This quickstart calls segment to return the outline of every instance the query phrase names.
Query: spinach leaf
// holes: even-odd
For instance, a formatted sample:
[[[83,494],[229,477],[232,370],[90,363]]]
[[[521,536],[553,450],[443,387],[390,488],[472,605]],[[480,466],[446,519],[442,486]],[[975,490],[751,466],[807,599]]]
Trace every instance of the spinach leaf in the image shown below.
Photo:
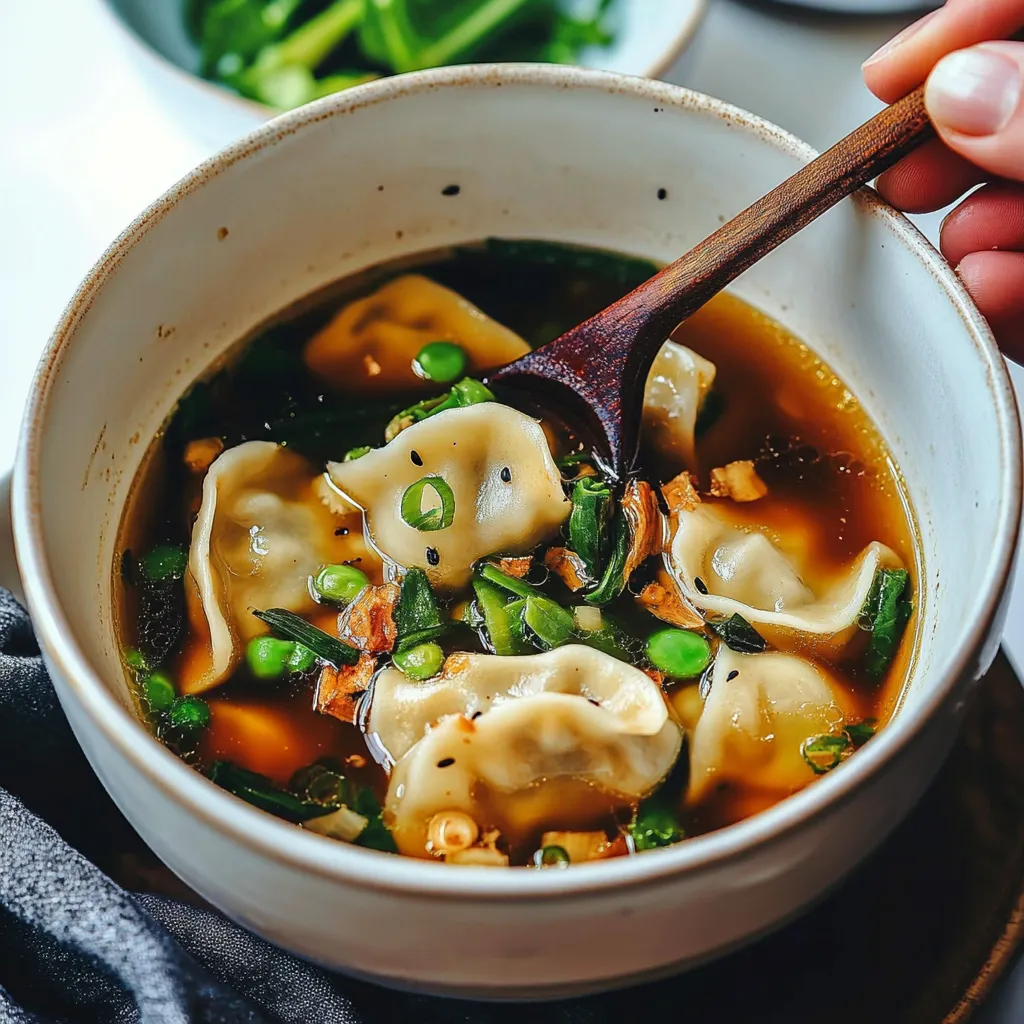
[[[875,574],[870,591],[858,619],[858,625],[871,633],[863,663],[869,675],[879,679],[884,674],[895,655],[904,631],[913,610],[909,592],[910,577],[906,570],[879,569]]]
[[[598,477],[584,477],[576,481],[571,495],[572,507],[569,520],[569,535],[570,547],[579,555],[591,579],[600,579],[605,557],[609,547],[609,524],[615,508],[610,487]]]
[[[369,820],[367,826],[355,841],[355,845],[388,853],[399,853],[394,839],[383,818],[383,811],[379,802],[374,793],[368,788],[362,788],[356,794],[351,806],[351,810]]]
[[[742,653],[750,654],[763,652],[766,648],[766,641],[746,619],[737,613],[724,621],[709,621],[708,625],[722,640],[730,649]]]
[[[620,509],[616,514],[613,521],[614,541],[605,571],[596,589],[584,598],[587,603],[600,606],[609,603],[621,594],[626,585],[625,571],[630,539],[630,527],[624,515]]]

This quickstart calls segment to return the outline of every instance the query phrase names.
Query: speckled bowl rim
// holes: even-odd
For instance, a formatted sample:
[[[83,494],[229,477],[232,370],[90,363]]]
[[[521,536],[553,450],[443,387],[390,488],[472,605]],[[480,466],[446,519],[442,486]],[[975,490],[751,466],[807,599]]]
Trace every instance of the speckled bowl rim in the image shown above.
[[[956,658],[946,666],[920,702],[901,711],[885,730],[839,770],[767,810],[737,824],[643,856],[582,864],[567,872],[482,871],[378,853],[316,836],[261,812],[217,787],[168,751],[109,690],[82,651],[65,616],[43,542],[39,467],[49,403],[59,399],[55,382],[78,325],[120,260],[178,203],[241,160],[251,160],[287,137],[315,124],[410,94],[431,93],[440,104],[448,90],[517,85],[624,95],[724,120],[756,141],[805,161],[816,155],[809,146],[765,120],[716,99],[677,86],[605,72],[550,65],[468,65],[387,78],[332,96],[269,122],[198,167],[139,216],[99,260],[69,304],[44,353],[26,409],[13,481],[12,506],[16,549],[37,636],[81,709],[106,742],[169,798],[217,832],[273,861],[328,879],[354,884],[372,892],[409,894],[426,901],[538,901],[582,899],[662,883],[681,875],[712,869],[750,857],[763,846],[782,841],[811,820],[846,802],[890,763],[975,674],[977,654],[989,637],[1011,574],[1021,512],[1021,434],[1012,384],[992,333],[954,272],[917,229],[868,189],[855,200],[866,214],[878,218],[905,250],[935,277],[964,323],[964,339],[984,368],[999,423],[1001,475],[997,482],[998,524],[974,610],[964,621]]]
[[[179,80],[200,92],[227,105],[265,119],[270,119],[282,113],[278,108],[241,96],[230,89],[188,70],[169,58],[130,25],[116,5],[115,0],[101,0],[101,6],[134,50],[170,72]],[[639,68],[629,73],[658,80],[677,62],[689,47],[708,14],[709,0],[690,0],[692,9],[675,34],[670,36],[660,56],[646,68]]]

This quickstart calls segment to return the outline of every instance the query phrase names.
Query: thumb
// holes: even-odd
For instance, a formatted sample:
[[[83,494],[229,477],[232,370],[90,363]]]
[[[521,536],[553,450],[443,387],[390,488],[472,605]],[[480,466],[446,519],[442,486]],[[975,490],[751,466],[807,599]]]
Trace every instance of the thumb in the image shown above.
[[[990,173],[999,177],[1024,181],[1024,42],[988,42],[948,54],[937,63],[926,82],[925,102],[929,114],[943,140],[953,150]]]

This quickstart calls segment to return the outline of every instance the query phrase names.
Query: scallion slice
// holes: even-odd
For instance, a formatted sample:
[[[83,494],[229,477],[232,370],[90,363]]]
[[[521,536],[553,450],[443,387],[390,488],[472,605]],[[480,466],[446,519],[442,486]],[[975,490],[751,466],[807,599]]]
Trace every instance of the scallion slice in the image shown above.
[[[353,665],[358,662],[360,653],[357,649],[346,644],[286,609],[275,608],[264,611],[254,610],[253,614],[269,626],[274,634],[284,639],[294,640],[308,648],[321,659],[337,668],[346,665]]]
[[[484,619],[484,627],[492,647],[497,655],[519,655],[529,653],[530,647],[518,633],[508,608],[508,595],[502,588],[479,576],[473,580],[473,586],[476,596],[477,606]]]
[[[575,625],[572,613],[549,598],[537,594],[526,599],[523,614],[524,624],[537,638],[542,648],[548,650],[561,646],[573,638]]]
[[[571,497],[572,507],[569,522],[569,537],[571,549],[578,554],[592,579],[600,578],[604,556],[609,547],[608,526],[614,506],[611,491],[607,484],[598,477],[585,477],[576,481]]]
[[[614,536],[614,545],[604,573],[596,589],[585,597],[586,603],[600,606],[610,602],[620,595],[626,585],[625,570],[629,546],[630,528],[621,510],[615,515]]]
[[[411,527],[422,532],[433,532],[445,529],[451,526],[455,513],[455,499],[452,489],[441,476],[427,476],[410,485],[403,494],[400,509],[402,519]],[[425,497],[429,499],[434,496],[440,504],[432,504],[429,508],[423,509],[423,502]]]
[[[486,562],[479,567],[479,575],[488,581],[520,597],[529,597],[537,593],[536,587],[522,579],[517,578],[505,573],[492,563]]]
[[[432,589],[426,574],[421,568],[411,567],[403,578],[394,614],[396,629],[396,653],[401,653],[418,645],[435,641],[447,631],[448,625],[443,621]]]

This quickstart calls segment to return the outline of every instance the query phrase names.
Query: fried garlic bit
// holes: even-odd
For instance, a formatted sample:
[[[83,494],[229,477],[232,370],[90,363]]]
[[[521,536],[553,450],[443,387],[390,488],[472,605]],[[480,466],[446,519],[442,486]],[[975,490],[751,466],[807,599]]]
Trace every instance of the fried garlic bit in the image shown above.
[[[552,547],[547,550],[544,557],[544,563],[547,568],[561,579],[568,589],[574,592],[581,590],[585,586],[586,572],[584,564],[578,555],[571,550],[563,547]]]
[[[652,615],[671,625],[686,629],[703,629],[704,621],[701,615],[684,599],[667,573],[659,573],[659,580],[646,585],[637,597],[637,602]]]
[[[184,451],[184,462],[191,472],[198,474],[205,473],[220,454],[224,451],[225,447],[223,440],[219,437],[210,437],[189,441]]]
[[[662,485],[662,493],[670,513],[676,514],[683,511],[692,512],[700,505],[701,501],[699,494],[696,488],[693,475],[685,470],[671,480]]]
[[[760,499],[768,493],[768,488],[756,471],[752,460],[739,460],[711,470],[710,479],[710,489],[713,496],[730,498],[737,502],[748,502]]]
[[[376,658],[363,652],[355,665],[347,665],[337,669],[330,665],[325,665],[321,671],[317,686],[315,700],[315,709],[322,714],[326,714],[348,723],[354,723],[357,715],[359,699],[362,693],[368,688],[376,667]]]
[[[504,557],[497,559],[496,563],[498,568],[504,573],[515,578],[520,579],[524,578],[528,573],[532,566],[532,556],[523,556],[519,557]]]
[[[389,583],[384,585],[366,587],[339,617],[339,636],[362,651],[375,654],[390,651],[394,646],[397,630],[393,615],[400,589],[396,584]]]
[[[627,484],[620,505],[629,527],[630,541],[624,571],[624,578],[628,579],[632,572],[649,557],[661,553],[664,545],[664,528],[663,519],[654,490],[647,481],[633,480]]]

